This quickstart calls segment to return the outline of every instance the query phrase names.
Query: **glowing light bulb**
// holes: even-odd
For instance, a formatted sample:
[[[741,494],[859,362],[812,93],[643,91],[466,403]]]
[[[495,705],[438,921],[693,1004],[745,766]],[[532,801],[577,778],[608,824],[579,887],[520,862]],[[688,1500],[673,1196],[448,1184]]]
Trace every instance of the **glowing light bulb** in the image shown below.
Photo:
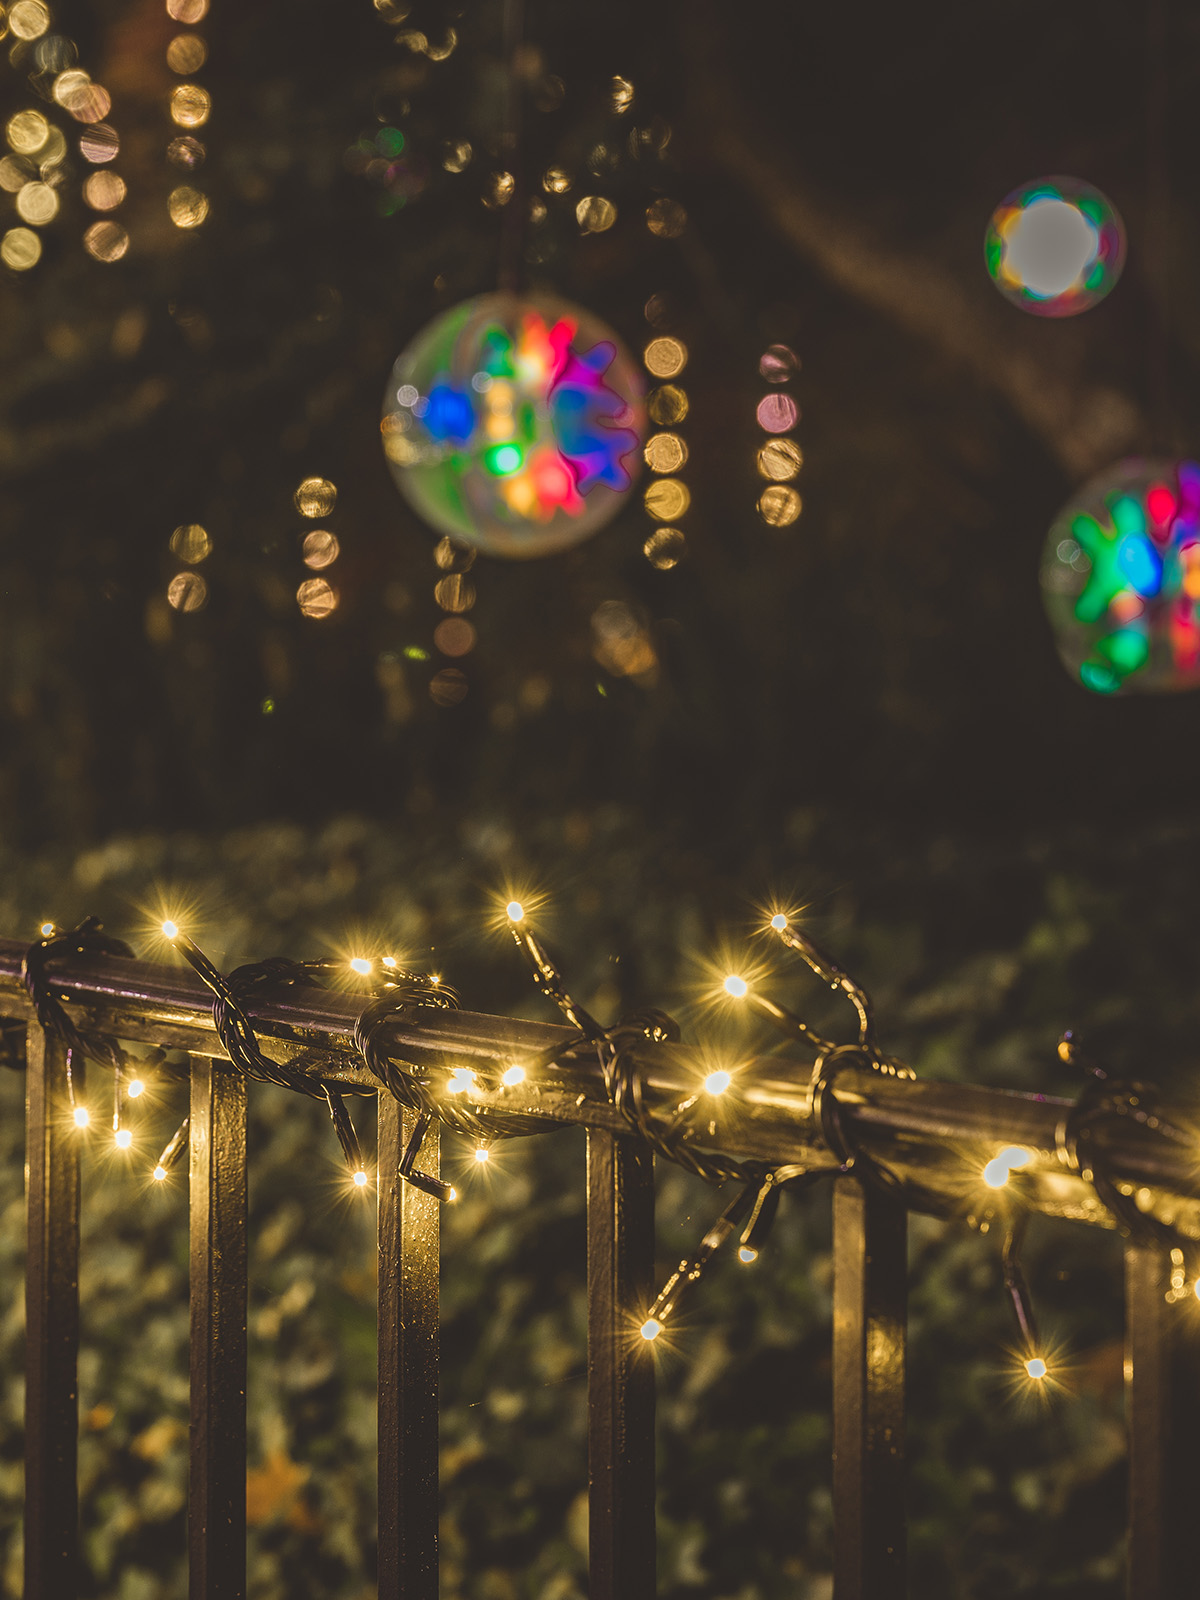
[[[457,1201],[457,1191],[452,1187],[450,1190],[447,1198],[449,1202]]]
[[[83,1106],[77,1106],[74,1111],[74,1121],[77,1127],[84,1128],[88,1126],[90,1122],[90,1114],[87,1108]]]
[[[153,1170],[153,1178],[159,1182],[163,1181],[167,1176],[167,1169],[159,1163]]]
[[[742,1246],[739,1250],[738,1255],[741,1262],[745,1264],[749,1264],[755,1261],[758,1257],[758,1251],[747,1246]]]
[[[53,935],[55,931],[55,925],[51,922],[42,923],[40,931],[43,937],[49,937]]]
[[[131,1080],[127,1087],[127,1093],[130,1098],[138,1098],[144,1093],[145,1085],[141,1079],[136,1078]]]
[[[711,1073],[705,1078],[703,1087],[706,1093],[716,1096],[722,1094],[729,1086],[732,1080],[730,1072],[723,1070],[718,1070]]]
[[[744,979],[736,975],[729,975],[724,980],[723,986],[726,993],[733,998],[744,998],[748,991],[748,985]]]
[[[506,907],[506,914],[510,921],[515,922],[519,922],[523,920],[525,915],[524,909],[521,903],[514,900],[508,903]]]
[[[662,1331],[662,1324],[654,1318],[649,1318],[641,1327],[640,1332],[643,1339],[649,1342],[655,1340]]]
[[[777,913],[770,919],[770,925],[772,929],[778,932],[784,930],[788,925],[788,918],[782,913]]]
[[[475,1073],[470,1069],[461,1067],[454,1069],[447,1085],[447,1092],[451,1094],[457,1094],[465,1092],[473,1088],[475,1084]]]
[[[1023,1147],[1009,1146],[1004,1149],[983,1168],[982,1179],[987,1186],[998,1189],[1003,1187],[1007,1184],[1011,1171],[1020,1170],[1029,1165],[1033,1158],[1033,1153]]]
[[[132,1134],[130,1130],[125,1128],[116,1129],[114,1136],[116,1146],[120,1149],[127,1149],[131,1146],[132,1140]]]
[[[385,968],[394,969],[397,963],[395,956],[386,955],[381,958],[381,963]]]
[[[1048,1370],[1046,1363],[1043,1359],[1036,1357],[1028,1360],[1024,1363],[1025,1369],[1029,1377],[1036,1381],[1042,1381],[1047,1375]]]
[[[173,940],[178,937],[179,929],[173,921],[167,920],[161,924],[161,930],[164,936],[169,940]]]
[[[369,975],[372,969],[372,965],[370,961],[362,958],[354,958],[349,961],[349,966],[356,974],[364,976]]]
[[[1009,1167],[1001,1158],[997,1157],[988,1162],[984,1167],[982,1173],[983,1182],[988,1186],[997,1189],[1004,1187],[1008,1181],[1010,1173]]]
[[[507,1069],[503,1074],[501,1080],[502,1085],[506,1087],[514,1087],[525,1081],[526,1072],[523,1066],[515,1065]]]
[[[366,1186],[368,1182],[368,1176],[364,1170],[358,1168],[353,1175],[353,1182],[357,1187],[362,1188]]]
[[[482,1164],[486,1164],[490,1159],[490,1151],[486,1146],[480,1145],[474,1150],[474,1158],[477,1163]]]
[[[441,975],[436,973],[435,973],[430,975],[429,980],[432,986],[436,987],[441,985]]]

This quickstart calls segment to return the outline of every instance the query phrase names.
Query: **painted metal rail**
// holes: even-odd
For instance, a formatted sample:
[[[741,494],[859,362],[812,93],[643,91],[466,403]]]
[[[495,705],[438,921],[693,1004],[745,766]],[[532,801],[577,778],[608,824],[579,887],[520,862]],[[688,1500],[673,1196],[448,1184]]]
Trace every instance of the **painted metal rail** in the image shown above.
[[[836,1600],[900,1600],[906,1593],[904,1538],[906,1206],[978,1210],[981,1167],[1007,1145],[1034,1152],[1019,1178],[1022,1207],[1107,1227],[1115,1222],[1090,1181],[1061,1160],[1068,1100],[891,1077],[849,1064],[837,1076],[838,1111],[859,1149],[907,1185],[888,1193],[852,1173],[837,1179],[834,1206],[834,1484]],[[654,1374],[650,1347],[633,1336],[653,1295],[653,1155],[611,1101],[594,1051],[567,1048],[579,1036],[562,1026],[415,1007],[388,1020],[380,1037],[389,1056],[422,1066],[471,1066],[479,1074],[473,1107],[586,1126],[591,1600],[648,1600],[654,1593]],[[78,953],[49,964],[54,991],[83,1029],[184,1051],[190,1059],[191,1464],[188,1509],[190,1592],[195,1600],[234,1600],[245,1593],[246,1083],[222,1055],[207,990],[188,969]],[[437,1600],[438,1202],[397,1175],[413,1118],[354,1057],[353,1032],[362,997],[333,990],[293,989],[247,1007],[264,1052],[351,1092],[378,1095],[379,1600]],[[28,1205],[25,1560],[27,1600],[69,1600],[79,1589],[76,1483],[79,1205],[79,1146],[68,1112],[66,1051],[39,1027],[19,977],[25,945],[0,940],[0,1015],[26,1024]],[[1133,1600],[1171,1600],[1190,1591],[1189,1505],[1200,1490],[1193,1421],[1200,1417],[1200,1347],[1194,1319],[1173,1314],[1170,1251],[1140,1236],[1126,1245],[1130,1459],[1129,1593]],[[698,1148],[741,1160],[814,1168],[831,1164],[810,1095],[811,1061],[799,1050],[742,1062],[735,1085],[694,1133]],[[1135,1121],[1114,1119],[1095,1132],[1107,1176],[1140,1211],[1200,1239],[1200,1160]],[[694,1093],[707,1068],[688,1046],[647,1041],[634,1047],[634,1065],[647,1103],[670,1108]],[[499,1083],[505,1068],[566,1052],[516,1084]],[[437,1175],[436,1124],[421,1151],[422,1170]]]

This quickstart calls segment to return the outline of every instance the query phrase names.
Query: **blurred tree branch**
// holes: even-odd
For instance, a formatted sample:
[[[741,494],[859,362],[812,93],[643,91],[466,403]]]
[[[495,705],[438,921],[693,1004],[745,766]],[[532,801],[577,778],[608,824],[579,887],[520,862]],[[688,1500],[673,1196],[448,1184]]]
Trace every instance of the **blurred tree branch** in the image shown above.
[[[715,164],[749,194],[782,238],[836,287],[965,369],[983,386],[1000,394],[1072,478],[1087,476],[1121,454],[1151,446],[1149,423],[1135,401],[1124,391],[1080,372],[1086,349],[1059,336],[1049,351],[1045,326],[1008,312],[984,281],[981,262],[977,284],[969,285],[935,258],[880,237],[823,200],[785,161],[762,118],[738,95],[735,76],[720,66],[728,58],[717,8],[705,0],[682,32],[689,48],[688,75],[692,136]]]

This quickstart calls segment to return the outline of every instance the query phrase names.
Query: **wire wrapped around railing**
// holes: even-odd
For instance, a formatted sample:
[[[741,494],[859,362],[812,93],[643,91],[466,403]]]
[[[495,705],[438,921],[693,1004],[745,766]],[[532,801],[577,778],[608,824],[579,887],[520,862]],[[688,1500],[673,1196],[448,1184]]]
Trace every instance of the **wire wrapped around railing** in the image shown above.
[[[443,1203],[456,1197],[453,1186],[418,1165],[423,1144],[434,1120],[474,1141],[476,1161],[487,1162],[494,1140],[545,1131],[547,1117],[503,1102],[510,1092],[518,1103],[525,1085],[594,1059],[606,1101],[621,1124],[656,1154],[713,1184],[737,1183],[738,1192],[647,1308],[641,1332],[654,1340],[726,1241],[741,1229],[740,1260],[755,1261],[767,1241],[783,1193],[852,1174],[905,1208],[972,1219],[973,1200],[928,1187],[864,1146],[860,1114],[848,1114],[837,1082],[849,1072],[861,1100],[863,1077],[914,1084],[912,1069],[879,1049],[871,1001],[861,985],[780,912],[770,918],[770,929],[819,979],[850,1002],[858,1023],[855,1043],[839,1045],[766,992],[759,981],[728,973],[720,992],[815,1054],[804,1092],[813,1159],[770,1161],[714,1148],[714,1108],[734,1086],[735,1074],[713,1066],[684,1095],[664,1096],[642,1061],[645,1047],[678,1045],[680,1027],[667,1013],[647,1007],[605,1027],[577,1000],[520,901],[508,901],[503,918],[540,991],[563,1015],[571,1030],[552,1044],[469,1065],[449,1050],[436,1060],[423,1050],[410,1059],[393,1043],[395,1022],[457,1010],[458,998],[440,978],[409,970],[391,958],[295,961],[277,956],[222,974],[191,937],[170,921],[161,931],[202,980],[212,997],[212,1023],[225,1053],[240,1075],[324,1100],[353,1184],[364,1189],[371,1179],[338,1079],[352,1079],[358,1060],[381,1089],[415,1114],[399,1156],[397,1176]],[[1112,1079],[1084,1055],[1075,1037],[1067,1033],[1058,1047],[1062,1060],[1086,1069],[1089,1081],[1057,1121],[1053,1144],[1060,1165],[1090,1186],[1120,1229],[1171,1252],[1173,1297],[1187,1295],[1194,1241],[1133,1199],[1134,1189],[1111,1171],[1112,1129],[1122,1123],[1183,1153],[1194,1144],[1188,1132],[1163,1115],[1146,1086]],[[132,951],[89,917],[69,931],[47,924],[23,957],[20,976],[40,1024],[65,1045],[70,1106],[81,1129],[91,1120],[83,1099],[84,1061],[89,1056],[115,1072],[114,1138],[128,1149],[123,1107],[143,1087],[138,1073],[166,1058],[164,1049],[134,1059],[111,1033],[81,1028],[53,991],[48,968],[65,956],[132,958]],[[1026,1371],[1038,1378],[1048,1371],[1021,1259],[1035,1150],[1010,1144],[984,1163],[979,1181],[992,1191],[1011,1186],[1001,1205],[1005,1221],[1003,1280],[1016,1315]],[[275,1060],[263,1050],[247,1008],[316,990],[362,996],[349,1049],[324,1043]],[[153,1167],[156,1180],[166,1178],[188,1147],[186,1118]]]

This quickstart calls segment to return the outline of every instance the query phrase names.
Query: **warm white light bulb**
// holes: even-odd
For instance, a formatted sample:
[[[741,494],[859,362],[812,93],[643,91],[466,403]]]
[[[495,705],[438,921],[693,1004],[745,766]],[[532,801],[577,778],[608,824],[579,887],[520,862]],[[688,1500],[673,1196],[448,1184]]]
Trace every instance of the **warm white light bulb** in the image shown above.
[[[770,919],[770,925],[772,929],[778,932],[784,930],[788,925],[788,918],[782,913],[777,913]]]
[[[397,964],[395,956],[386,955],[381,958],[381,963],[385,968],[394,969]]]
[[[1024,1363],[1026,1372],[1031,1379],[1039,1381],[1046,1377],[1048,1369],[1046,1363],[1043,1359],[1035,1357],[1028,1360]]]
[[[83,1106],[77,1106],[74,1111],[74,1121],[77,1127],[84,1128],[88,1126],[90,1121],[90,1114],[87,1108]]]
[[[486,1146],[480,1145],[474,1150],[474,1158],[477,1163],[482,1164],[486,1164],[490,1159],[490,1151]]]
[[[370,961],[362,958],[352,958],[349,963],[350,968],[357,974],[364,976],[369,975],[372,969],[372,965]]]
[[[458,1200],[457,1191],[452,1187],[449,1192],[448,1197],[448,1201],[452,1202]]]
[[[662,1331],[662,1324],[654,1318],[649,1318],[641,1327],[640,1332],[643,1339],[649,1342],[655,1340]]]
[[[740,1261],[745,1264],[749,1264],[755,1261],[759,1255],[757,1250],[747,1246],[742,1246],[738,1253]]]
[[[353,1175],[353,1181],[356,1186],[360,1188],[365,1187],[368,1182],[368,1176],[364,1170],[358,1168]]]
[[[41,925],[41,933],[43,937],[49,937],[53,935],[55,931],[55,925],[51,922],[46,922]]]
[[[475,1084],[475,1074],[471,1069],[459,1067],[454,1069],[447,1085],[447,1092],[451,1094],[457,1094],[465,1092],[473,1088]]]
[[[729,1086],[732,1080],[730,1072],[723,1070],[718,1070],[709,1074],[704,1081],[704,1088],[707,1093],[714,1096],[722,1094]]]
[[[1010,1173],[1010,1167],[999,1156],[989,1161],[984,1167],[982,1173],[983,1182],[989,1187],[996,1189],[1002,1188],[1007,1184]]]
[[[167,1177],[167,1169],[159,1163],[153,1171],[153,1178],[157,1181],[161,1182]]]
[[[141,1079],[135,1078],[129,1082],[127,1089],[127,1093],[130,1098],[137,1098],[141,1096],[145,1089],[145,1084]]]
[[[524,909],[521,903],[514,900],[508,903],[506,907],[506,914],[510,921],[515,922],[519,922],[523,920],[525,915]]]
[[[173,940],[178,936],[179,930],[176,924],[173,921],[167,920],[161,924],[161,930],[164,936],[169,940]]]
[[[1033,1159],[1033,1152],[1023,1147],[1010,1146],[1005,1148],[994,1158],[985,1165],[982,1175],[984,1183],[990,1187],[998,1189],[1006,1186],[1011,1171],[1024,1169]]]
[[[125,1128],[121,1128],[116,1130],[114,1135],[116,1146],[121,1149],[127,1149],[131,1146],[132,1140],[132,1134],[130,1130]]]
[[[514,1087],[525,1081],[526,1072],[523,1066],[515,1065],[507,1069],[503,1074],[501,1080],[502,1085],[506,1087]]]
[[[748,985],[742,977],[735,975],[729,975],[724,980],[723,986],[726,993],[733,998],[744,998],[748,991]]]

